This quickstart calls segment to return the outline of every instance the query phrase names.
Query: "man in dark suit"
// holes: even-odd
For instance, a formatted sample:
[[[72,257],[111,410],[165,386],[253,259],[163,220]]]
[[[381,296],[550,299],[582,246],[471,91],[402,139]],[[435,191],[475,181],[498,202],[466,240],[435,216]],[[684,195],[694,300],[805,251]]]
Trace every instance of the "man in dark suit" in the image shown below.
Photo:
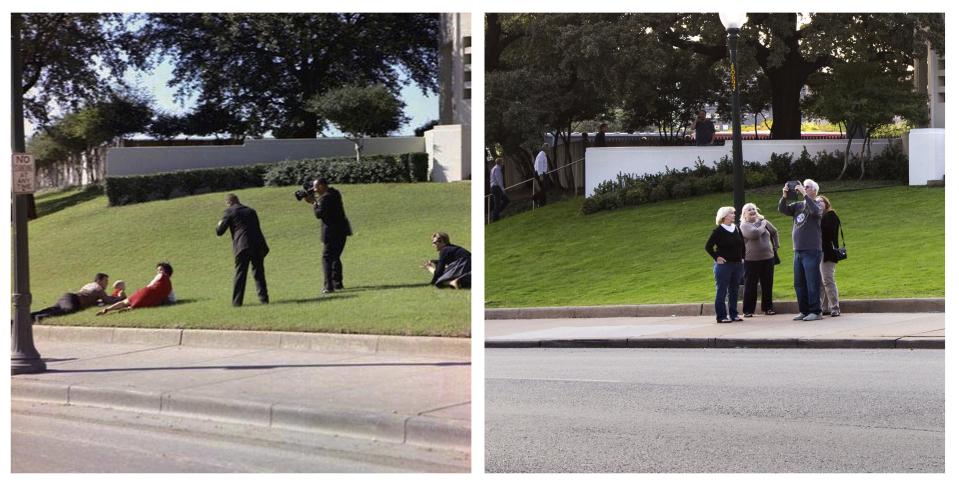
[[[248,267],[252,263],[254,280],[256,284],[257,294],[261,303],[269,303],[264,267],[264,259],[269,251],[265,238],[261,231],[257,214],[255,210],[241,204],[237,196],[231,193],[226,196],[227,208],[216,229],[217,236],[223,235],[228,227],[232,235],[235,266],[233,301],[233,306],[242,306],[244,297]]]
[[[315,216],[321,220],[321,239],[324,244],[323,256],[324,284],[323,293],[331,293],[343,289],[343,272],[342,263],[340,258],[345,247],[347,237],[352,235],[350,224],[346,216],[340,192],[329,186],[326,178],[320,177],[314,181],[313,188],[314,192],[303,199],[312,205]]]

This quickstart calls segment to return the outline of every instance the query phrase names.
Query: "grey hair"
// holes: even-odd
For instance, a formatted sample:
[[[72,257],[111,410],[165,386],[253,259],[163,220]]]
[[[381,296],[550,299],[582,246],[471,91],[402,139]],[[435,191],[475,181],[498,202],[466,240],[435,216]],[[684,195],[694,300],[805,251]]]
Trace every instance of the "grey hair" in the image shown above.
[[[818,183],[811,179],[806,179],[803,183],[804,187],[805,186],[810,184],[818,195],[820,189]]]

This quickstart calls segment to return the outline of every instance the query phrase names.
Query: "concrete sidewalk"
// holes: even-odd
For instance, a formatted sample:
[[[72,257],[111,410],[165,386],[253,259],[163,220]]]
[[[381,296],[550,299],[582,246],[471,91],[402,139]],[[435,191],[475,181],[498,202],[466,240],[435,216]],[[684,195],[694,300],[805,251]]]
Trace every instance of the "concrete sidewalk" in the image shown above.
[[[35,326],[36,345],[48,367],[47,373],[12,376],[12,399],[37,400],[52,403],[124,409],[144,413],[163,414],[347,436],[468,452],[470,445],[470,376],[469,339],[447,339],[299,334],[274,332],[220,332]]]
[[[491,348],[566,347],[709,348],[752,347],[759,348],[886,348],[943,349],[945,345],[945,313],[845,313],[839,317],[825,316],[822,320],[810,322],[792,321],[793,313],[770,316],[762,315],[727,324],[716,324],[714,316],[661,316],[639,317],[491,319],[487,315],[485,347]]]

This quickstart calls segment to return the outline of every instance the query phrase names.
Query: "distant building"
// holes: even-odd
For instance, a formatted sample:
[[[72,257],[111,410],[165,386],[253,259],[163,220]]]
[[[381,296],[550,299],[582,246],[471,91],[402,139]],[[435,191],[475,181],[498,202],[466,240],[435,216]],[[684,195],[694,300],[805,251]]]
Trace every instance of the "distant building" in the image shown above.
[[[945,59],[938,54],[931,46],[927,46],[927,54],[925,58],[919,58],[915,60],[915,85],[917,89],[927,91],[929,98],[929,120],[928,128],[945,128]]]
[[[439,55],[439,124],[424,134],[426,150],[430,158],[430,179],[439,182],[471,179],[471,113],[472,83],[472,54],[471,13],[440,13]]]
[[[444,13],[439,15],[441,27],[439,44],[440,92],[440,124],[444,125],[455,124],[471,126],[471,102],[472,52],[471,13]]]

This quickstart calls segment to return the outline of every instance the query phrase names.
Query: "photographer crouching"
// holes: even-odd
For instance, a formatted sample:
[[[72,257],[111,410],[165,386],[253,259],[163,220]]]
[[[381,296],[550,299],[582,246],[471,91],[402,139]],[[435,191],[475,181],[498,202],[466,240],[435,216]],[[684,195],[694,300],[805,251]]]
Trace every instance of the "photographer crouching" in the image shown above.
[[[352,235],[350,223],[346,216],[340,192],[329,185],[325,178],[321,177],[313,181],[311,188],[305,183],[303,191],[298,191],[294,194],[298,200],[303,200],[312,205],[316,218],[321,219],[321,240],[324,245],[323,255],[324,285],[323,293],[329,293],[343,289],[343,267],[340,259],[345,247],[347,237]]]

